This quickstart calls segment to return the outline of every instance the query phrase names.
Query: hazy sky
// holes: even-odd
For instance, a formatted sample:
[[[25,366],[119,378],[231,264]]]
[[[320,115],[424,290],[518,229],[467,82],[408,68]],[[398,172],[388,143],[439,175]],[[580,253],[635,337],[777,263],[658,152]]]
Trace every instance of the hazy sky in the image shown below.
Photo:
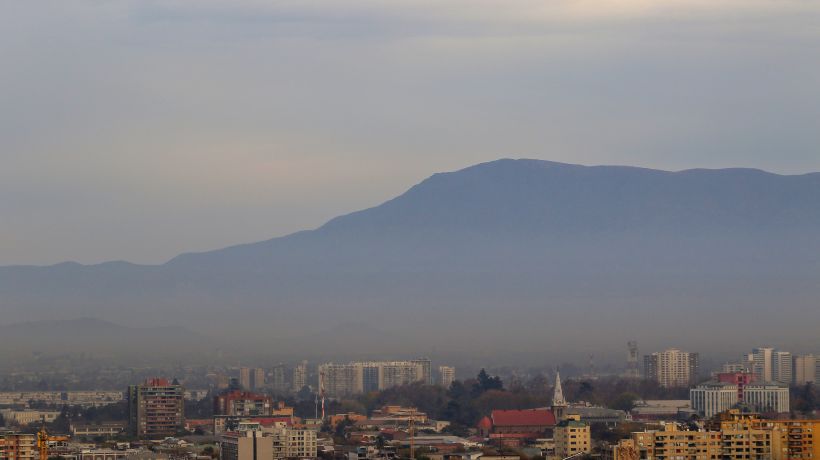
[[[178,253],[259,240],[318,225],[335,215],[380,203],[431,174],[501,157],[528,157],[587,164],[612,163],[664,168],[751,166],[789,174],[820,170],[820,2],[779,0],[647,0],[281,1],[17,1],[0,4],[0,264],[123,259],[158,264]]]

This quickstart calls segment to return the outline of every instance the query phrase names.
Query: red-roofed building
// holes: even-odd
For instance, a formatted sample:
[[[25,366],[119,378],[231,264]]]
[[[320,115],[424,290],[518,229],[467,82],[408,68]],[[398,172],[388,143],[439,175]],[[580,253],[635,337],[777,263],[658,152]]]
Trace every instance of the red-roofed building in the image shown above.
[[[483,436],[495,439],[532,439],[543,437],[551,431],[556,424],[556,417],[550,409],[527,409],[525,410],[494,410],[489,417],[484,417],[477,426]]]

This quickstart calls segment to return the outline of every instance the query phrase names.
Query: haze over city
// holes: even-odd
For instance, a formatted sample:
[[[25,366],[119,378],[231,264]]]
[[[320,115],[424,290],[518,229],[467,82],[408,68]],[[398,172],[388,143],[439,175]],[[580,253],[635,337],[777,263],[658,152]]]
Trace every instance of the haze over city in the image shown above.
[[[231,0],[51,0],[0,4],[0,460],[813,460],[820,454],[820,253],[820,3],[796,0]]]

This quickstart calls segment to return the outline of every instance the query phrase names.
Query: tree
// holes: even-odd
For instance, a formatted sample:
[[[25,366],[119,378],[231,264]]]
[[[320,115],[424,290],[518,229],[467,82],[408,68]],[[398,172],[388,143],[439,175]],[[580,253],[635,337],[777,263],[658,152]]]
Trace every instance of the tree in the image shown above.
[[[610,403],[610,408],[620,410],[627,411],[631,411],[635,406],[635,401],[640,397],[634,393],[628,392],[622,393]]]
[[[482,368],[477,376],[477,381],[475,389],[477,393],[480,394],[490,390],[503,390],[503,383],[501,379],[497,376],[490,377],[486,370]]]

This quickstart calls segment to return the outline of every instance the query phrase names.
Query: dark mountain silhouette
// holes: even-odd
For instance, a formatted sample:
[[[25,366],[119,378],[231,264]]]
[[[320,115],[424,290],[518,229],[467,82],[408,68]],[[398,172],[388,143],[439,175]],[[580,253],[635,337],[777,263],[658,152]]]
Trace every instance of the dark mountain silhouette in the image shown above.
[[[320,228],[262,242],[176,257],[162,266],[142,266],[119,262],[90,266],[69,263],[46,267],[0,267],[0,300],[4,322],[48,318],[98,317],[153,326],[178,322],[258,346],[274,346],[282,352],[348,353],[370,347],[393,354],[422,352],[432,347],[457,353],[560,352],[561,346],[579,353],[604,346],[618,346],[631,337],[652,345],[742,347],[761,342],[820,349],[816,333],[820,310],[820,173],[786,176],[751,169],[693,170],[670,172],[619,166],[589,167],[533,160],[501,160],[432,176],[385,204],[333,219]],[[337,324],[361,324],[381,330],[370,342]]]

